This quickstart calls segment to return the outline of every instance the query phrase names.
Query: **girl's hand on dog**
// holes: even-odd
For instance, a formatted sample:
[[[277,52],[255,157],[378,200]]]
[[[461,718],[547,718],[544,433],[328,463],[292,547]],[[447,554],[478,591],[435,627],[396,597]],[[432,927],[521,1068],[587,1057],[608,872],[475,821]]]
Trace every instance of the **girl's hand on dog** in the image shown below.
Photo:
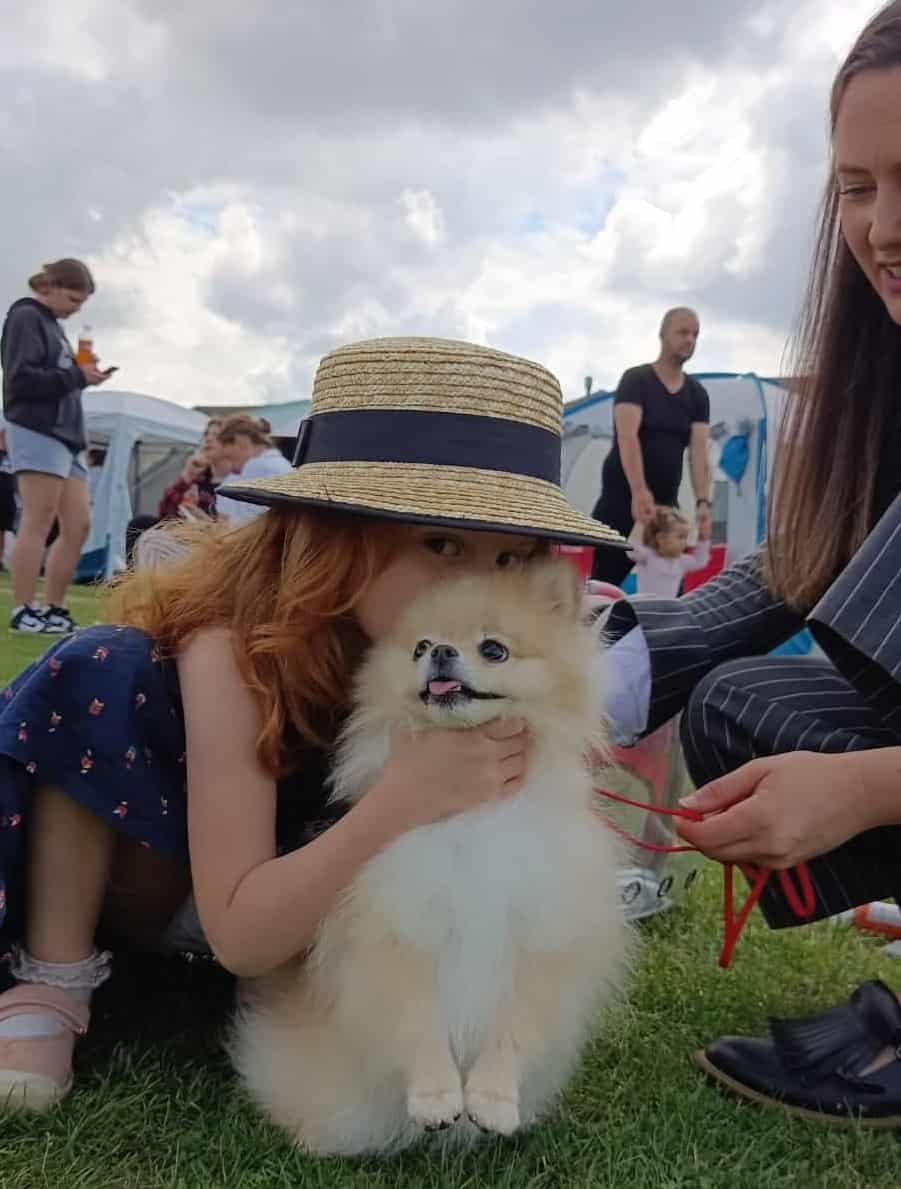
[[[433,729],[413,734],[397,734],[393,740],[391,754],[382,778],[368,796],[381,798],[383,812],[396,816],[400,828],[405,830],[432,823],[514,795],[522,788],[525,779],[528,733],[523,719],[494,720],[482,727],[466,730]]]

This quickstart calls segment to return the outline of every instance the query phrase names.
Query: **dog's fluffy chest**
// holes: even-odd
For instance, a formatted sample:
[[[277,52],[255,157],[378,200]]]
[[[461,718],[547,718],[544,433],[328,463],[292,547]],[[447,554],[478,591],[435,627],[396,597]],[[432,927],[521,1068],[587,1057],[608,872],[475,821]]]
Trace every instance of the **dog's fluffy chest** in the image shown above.
[[[603,855],[606,843],[601,826],[593,821],[588,808],[576,809],[571,801],[556,806],[548,799],[530,797],[528,788],[516,798],[419,829],[402,836],[366,866],[356,881],[355,896],[364,899],[369,912],[381,919],[403,942],[437,954],[476,952],[495,954],[510,943],[545,949],[566,942],[573,911],[577,912],[567,868],[593,866]]]
[[[516,798],[405,834],[364,867],[353,884],[353,912],[363,936],[388,936],[395,943],[431,957],[455,1055],[464,1065],[478,1049],[479,1039],[518,974],[529,968],[529,954],[558,954],[594,935],[598,906],[611,903],[613,866],[608,833],[589,809],[585,774],[573,774],[577,782],[558,798],[530,797],[528,787]]]

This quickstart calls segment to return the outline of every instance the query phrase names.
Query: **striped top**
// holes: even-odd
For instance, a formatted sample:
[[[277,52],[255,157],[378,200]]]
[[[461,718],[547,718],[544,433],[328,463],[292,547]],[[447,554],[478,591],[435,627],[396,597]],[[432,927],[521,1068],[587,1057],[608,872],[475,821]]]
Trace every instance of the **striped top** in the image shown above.
[[[651,659],[651,692],[648,726],[649,732],[681,711],[698,681],[716,666],[728,660],[767,653],[806,626],[840,672],[876,710],[887,726],[901,737],[901,496],[896,498],[853,559],[806,618],[772,595],[765,584],[760,552],[743,559],[685,597],[672,600],[645,599],[615,603],[605,624],[608,638],[615,641],[636,625],[642,627]]]

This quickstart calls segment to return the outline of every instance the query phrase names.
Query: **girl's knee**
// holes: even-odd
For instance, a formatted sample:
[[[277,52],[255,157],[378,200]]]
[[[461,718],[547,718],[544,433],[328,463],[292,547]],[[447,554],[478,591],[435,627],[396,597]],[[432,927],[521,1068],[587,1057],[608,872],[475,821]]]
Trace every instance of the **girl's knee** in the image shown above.
[[[714,668],[697,683],[688,700],[685,717],[700,718],[723,712],[736,695],[744,694],[750,683],[750,676],[759,669],[759,663],[744,658],[725,662]]]
[[[191,890],[190,870],[187,864],[161,855],[120,834],[116,841],[102,914],[102,927],[121,938],[144,944],[155,940],[164,930]]]

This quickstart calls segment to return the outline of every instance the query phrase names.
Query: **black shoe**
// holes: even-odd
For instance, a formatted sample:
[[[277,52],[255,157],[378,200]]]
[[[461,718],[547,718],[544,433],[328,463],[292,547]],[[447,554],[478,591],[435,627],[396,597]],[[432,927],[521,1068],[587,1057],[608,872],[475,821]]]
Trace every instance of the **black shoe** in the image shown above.
[[[874,1128],[901,1128],[901,1003],[884,983],[875,980],[862,984],[846,1003],[816,1015],[794,1020],[770,1019],[770,1038],[723,1037],[695,1055],[700,1068],[724,1088],[750,1100],[782,1106],[788,1113],[812,1120]],[[877,1070],[862,1074],[886,1048],[895,1050],[891,1060]]]
[[[77,626],[67,608],[52,605],[47,607],[43,614],[45,622],[45,633],[50,634],[61,635],[73,633]]]
[[[45,615],[43,610],[27,605],[20,605],[13,608],[10,616],[9,631],[25,634],[45,634],[47,629]]]

